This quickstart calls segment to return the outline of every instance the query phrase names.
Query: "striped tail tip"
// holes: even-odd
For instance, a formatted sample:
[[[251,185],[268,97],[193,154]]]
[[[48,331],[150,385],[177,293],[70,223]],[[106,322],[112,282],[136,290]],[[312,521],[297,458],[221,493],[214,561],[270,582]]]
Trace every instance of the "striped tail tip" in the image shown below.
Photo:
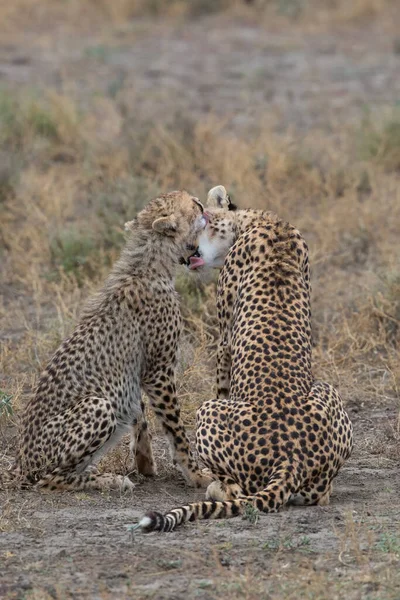
[[[184,506],[180,508],[172,510],[164,515],[156,511],[148,512],[139,522],[137,526],[139,528],[145,533],[149,533],[154,531],[165,532],[171,532],[180,524],[185,521],[186,510]]]
[[[165,522],[165,518],[161,513],[153,511],[154,512],[149,512],[139,521],[138,526],[144,533],[150,533],[154,531],[164,531]]]

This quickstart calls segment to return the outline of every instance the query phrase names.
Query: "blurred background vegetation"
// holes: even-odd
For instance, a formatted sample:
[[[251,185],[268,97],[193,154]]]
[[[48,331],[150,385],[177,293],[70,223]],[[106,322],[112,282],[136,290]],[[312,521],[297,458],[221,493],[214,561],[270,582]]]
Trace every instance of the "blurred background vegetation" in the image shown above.
[[[215,0],[19,0],[1,5],[0,90],[0,419],[13,424],[30,393],[39,372],[60,340],[71,331],[83,301],[102,282],[123,243],[123,225],[157,192],[184,187],[204,199],[208,188],[224,183],[239,206],[271,209],[298,226],[309,242],[313,279],[314,357],[316,374],[338,385],[347,402],[358,404],[396,402],[400,378],[399,328],[400,318],[400,180],[400,48],[398,3],[382,0],[266,0],[243,1]],[[194,408],[213,394],[215,342],[218,334],[215,312],[215,275],[201,281],[181,270],[177,282],[186,323],[180,366],[179,390],[186,422],[193,423]]]

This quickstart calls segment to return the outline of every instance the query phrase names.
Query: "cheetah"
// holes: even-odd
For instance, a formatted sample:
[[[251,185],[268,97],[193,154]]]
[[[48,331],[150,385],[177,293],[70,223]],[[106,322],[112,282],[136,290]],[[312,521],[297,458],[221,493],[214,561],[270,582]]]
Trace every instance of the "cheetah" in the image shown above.
[[[209,192],[207,211],[210,221],[200,235],[198,251],[189,261],[193,269],[210,266],[222,269],[218,278],[217,303],[220,332],[217,381],[218,399],[207,401],[197,410],[196,444],[199,456],[216,478],[207,488],[206,501],[184,505],[163,515],[155,511],[145,515],[137,525],[144,531],[170,531],[182,523],[199,519],[232,517],[244,513],[248,504],[263,512],[275,513],[288,503],[328,505],[332,489],[332,481],[352,450],[352,426],[338,393],[330,384],[313,380],[311,364],[310,278],[307,246],[299,231],[270,212],[250,210],[235,210],[223,186],[218,186]]]
[[[176,191],[156,197],[138,214],[136,220],[127,223],[128,238],[125,247],[102,288],[87,304],[72,335],[62,342],[40,377],[36,390],[23,415],[15,470],[22,484],[49,490],[116,489],[130,489],[134,486],[129,477],[99,472],[96,467],[100,459],[119,442],[124,433],[131,433],[130,455],[140,473],[151,476],[156,472],[141,392],[145,392],[170,441],[173,460],[178,466],[189,484],[205,487],[212,479],[200,470],[189,446],[176,395],[175,370],[181,325],[179,299],[174,287],[174,275],[177,267],[196,247],[197,236],[207,222],[203,207],[199,200],[184,191]]]

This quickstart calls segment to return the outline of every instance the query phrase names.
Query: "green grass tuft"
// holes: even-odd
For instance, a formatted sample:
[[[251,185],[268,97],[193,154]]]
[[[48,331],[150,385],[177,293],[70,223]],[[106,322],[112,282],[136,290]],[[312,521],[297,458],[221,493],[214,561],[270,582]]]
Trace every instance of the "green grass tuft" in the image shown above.
[[[2,390],[0,390],[0,418],[3,417],[9,417],[13,415],[12,396],[12,395]]]
[[[392,554],[396,554],[396,555],[400,554],[400,538],[394,533],[383,533],[380,538],[376,544],[377,549],[385,553]]]
[[[251,504],[247,504],[244,511],[242,516],[243,520],[247,520],[250,524],[255,525],[258,523],[260,513],[258,509]]]
[[[68,274],[74,274],[79,282],[81,277],[83,268],[88,266],[88,262],[95,249],[94,241],[90,234],[82,232],[74,228],[70,228],[59,234],[53,241],[51,245],[51,250],[53,267],[61,269]],[[90,274],[86,270],[86,275]]]
[[[378,164],[387,171],[400,171],[400,108],[396,108],[390,116],[380,123],[376,123],[369,114],[363,121],[358,133],[358,147],[360,159],[372,161]]]

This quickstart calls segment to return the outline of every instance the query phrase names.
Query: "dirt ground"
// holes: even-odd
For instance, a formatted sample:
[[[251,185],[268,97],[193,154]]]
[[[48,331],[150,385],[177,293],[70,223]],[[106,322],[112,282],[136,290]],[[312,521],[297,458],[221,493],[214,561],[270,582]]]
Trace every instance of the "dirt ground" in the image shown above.
[[[372,454],[369,447],[380,430],[388,426],[394,416],[393,409],[360,411],[349,407],[355,427],[356,448],[353,455],[336,480],[334,495],[330,507],[292,507],[276,515],[260,515],[258,522],[254,524],[240,518],[191,524],[169,534],[133,535],[128,528],[147,510],[156,508],[163,510],[187,501],[200,499],[202,494],[185,487],[178,474],[169,470],[165,457],[165,443],[157,442],[157,456],[164,468],[156,480],[139,482],[132,495],[77,493],[45,495],[30,491],[1,493],[2,502],[0,548],[2,563],[0,593],[1,598],[135,598],[176,599],[197,598],[206,600],[217,598],[350,598],[400,598],[400,580],[398,567],[400,514],[398,499],[400,492],[400,470],[397,462]]]
[[[239,518],[226,521],[193,523],[165,536],[132,534],[129,527],[148,509],[166,510],[181,503],[202,498],[202,493],[185,487],[177,472],[171,469],[165,442],[157,433],[155,443],[159,474],[154,480],[139,481],[132,495],[87,493],[43,494],[33,491],[0,491],[0,598],[40,600],[72,598],[95,599],[121,598],[169,600],[230,598],[263,599],[320,599],[379,600],[400,599],[400,469],[397,453],[399,398],[395,392],[379,401],[361,386],[357,394],[344,398],[356,431],[354,453],[337,478],[330,507],[290,508],[277,515],[261,515],[255,524]],[[8,89],[23,89],[33,85],[72,94],[81,107],[97,94],[118,95],[121,108],[145,121],[172,122],[181,114],[215,115],[246,136],[258,128],[266,108],[283,132],[294,125],[300,131],[324,129],[335,145],[340,133],[334,128],[337,121],[349,125],[362,119],[366,105],[374,111],[400,101],[400,61],[395,18],[312,29],[271,26],[221,15],[177,23],[137,21],[121,25],[102,23],[100,32],[81,22],[82,34],[61,19],[47,23],[46,16],[5,35],[0,42],[0,84]],[[20,303],[22,313],[28,320],[33,300],[23,297],[18,285],[5,281],[0,288],[4,311],[13,301]],[[99,139],[120,134],[120,118],[109,103],[97,103],[98,112],[106,115],[104,129],[95,130]],[[6,468],[12,459],[16,428],[6,423],[0,431],[1,465]],[[5,324],[1,339],[17,344],[22,337],[24,325]]]

